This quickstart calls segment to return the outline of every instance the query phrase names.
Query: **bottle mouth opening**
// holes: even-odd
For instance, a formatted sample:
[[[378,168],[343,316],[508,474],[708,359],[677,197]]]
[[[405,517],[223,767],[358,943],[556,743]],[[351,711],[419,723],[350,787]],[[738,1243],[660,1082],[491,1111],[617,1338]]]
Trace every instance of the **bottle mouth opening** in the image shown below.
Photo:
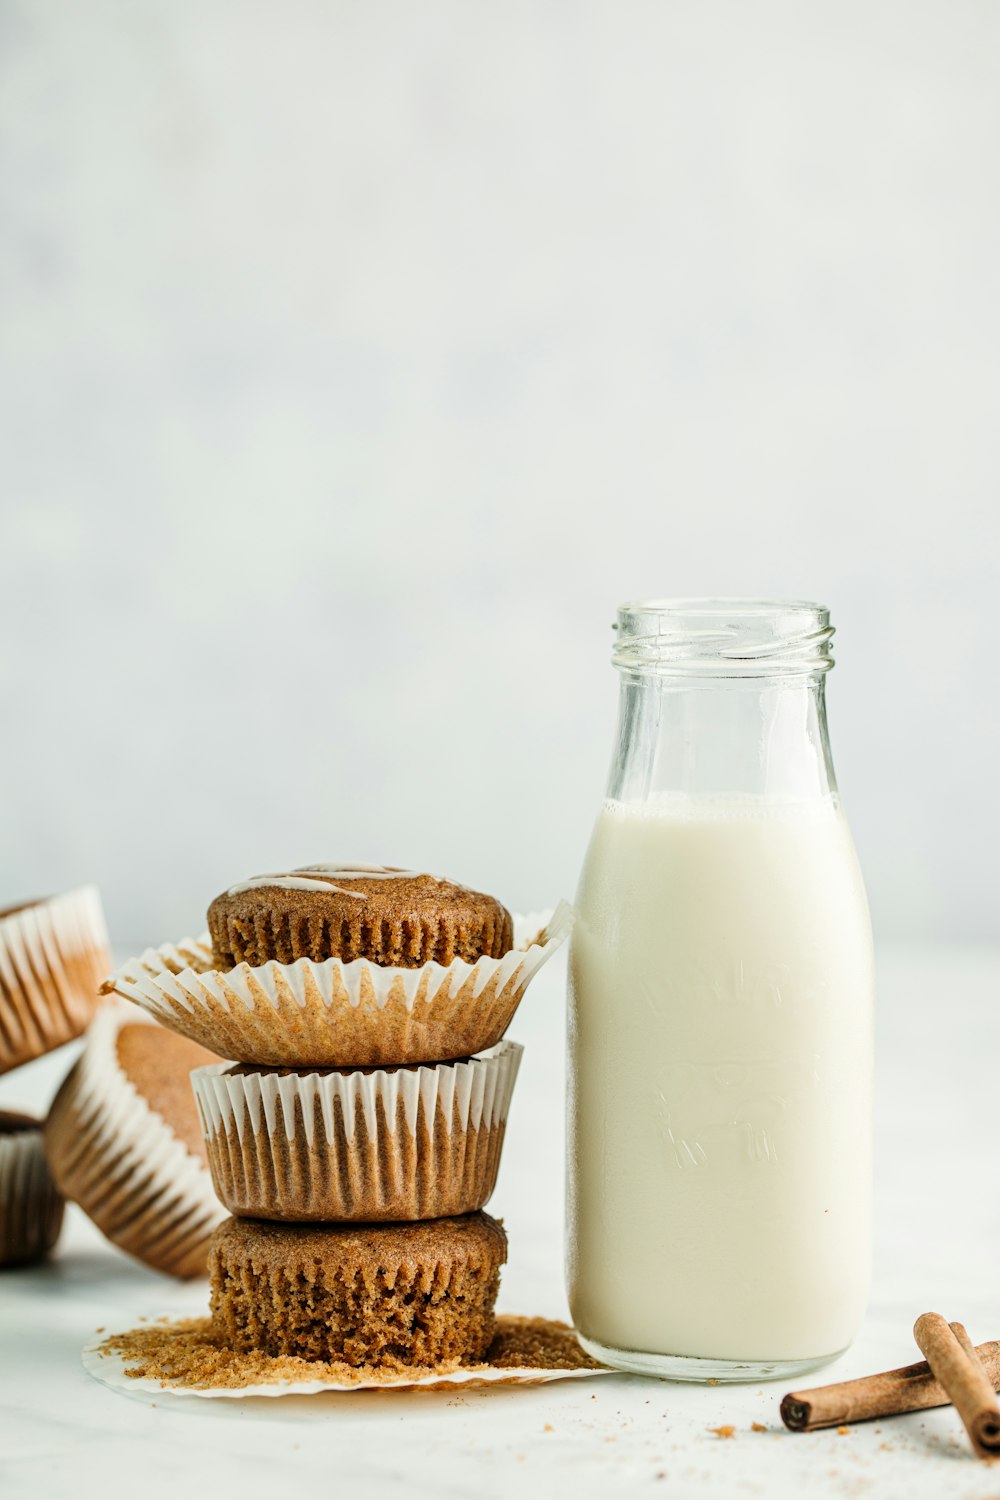
[[[620,606],[615,626],[616,638],[612,659],[614,666],[629,672],[693,677],[746,678],[805,676],[826,673],[834,664],[830,646],[834,632],[827,607],[812,602],[740,598],[682,598],[639,601]]]

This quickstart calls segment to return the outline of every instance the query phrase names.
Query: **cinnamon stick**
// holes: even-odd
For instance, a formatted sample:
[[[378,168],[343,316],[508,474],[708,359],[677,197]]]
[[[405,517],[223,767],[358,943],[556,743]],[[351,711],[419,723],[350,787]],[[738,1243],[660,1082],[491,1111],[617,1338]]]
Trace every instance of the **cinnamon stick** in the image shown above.
[[[982,1459],[1000,1458],[1000,1411],[991,1381],[961,1324],[950,1325],[938,1313],[924,1313],[914,1325],[914,1337],[936,1377],[947,1392],[966,1429],[975,1451]]]
[[[788,1393],[782,1400],[780,1412],[786,1427],[794,1431],[809,1431],[916,1411],[949,1404],[951,1398],[924,1361],[911,1365],[857,1379],[808,1390]],[[983,1367],[987,1380],[1000,1390],[1000,1341],[989,1341],[974,1350]]]

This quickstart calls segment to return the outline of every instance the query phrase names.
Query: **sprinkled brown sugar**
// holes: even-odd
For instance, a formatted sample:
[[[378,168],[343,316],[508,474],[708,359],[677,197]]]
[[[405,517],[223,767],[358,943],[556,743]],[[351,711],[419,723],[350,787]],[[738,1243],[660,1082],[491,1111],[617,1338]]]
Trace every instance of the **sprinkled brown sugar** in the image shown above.
[[[548,1371],[603,1368],[581,1349],[572,1330],[561,1322],[507,1315],[497,1317],[495,1337],[481,1361],[448,1360],[430,1367],[384,1362],[375,1367],[235,1351],[225,1346],[209,1317],[149,1325],[107,1338],[100,1346],[100,1353],[120,1355],[129,1377],[158,1380],[162,1386],[183,1389],[236,1389],[253,1384],[281,1384],[293,1381],[320,1380],[347,1386],[373,1383],[391,1385],[403,1379],[415,1380],[467,1369],[473,1382],[478,1371],[494,1368],[515,1371],[533,1369]]]
[[[496,1318],[496,1331],[483,1363],[500,1368],[518,1369],[533,1368],[549,1370],[566,1369],[597,1369],[604,1368],[581,1348],[572,1329],[562,1322],[543,1319],[501,1315]]]

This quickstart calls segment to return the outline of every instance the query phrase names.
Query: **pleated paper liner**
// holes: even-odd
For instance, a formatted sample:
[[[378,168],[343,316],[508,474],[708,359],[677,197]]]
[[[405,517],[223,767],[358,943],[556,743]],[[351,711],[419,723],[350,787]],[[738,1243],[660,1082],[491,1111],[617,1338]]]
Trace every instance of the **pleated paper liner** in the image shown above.
[[[146,1264],[181,1278],[206,1275],[209,1235],[225,1215],[213,1189],[210,1173],[152,1108],[119,1065],[115,1046],[122,1026],[147,1023],[123,1005],[102,1009],[91,1025],[83,1054],[63,1083],[52,1106],[45,1132],[46,1150],[54,1178],[64,1195],[78,1203],[111,1241]]]
[[[525,949],[515,949],[500,959],[482,958],[472,965],[458,959],[446,967],[430,961],[419,969],[381,968],[366,960],[314,962],[305,958],[287,966],[273,961],[255,968],[242,964],[225,973],[212,969],[212,951],[205,938],[148,950],[116,971],[103,986],[142,1006],[163,1023],[225,1058],[268,1066],[311,1067],[366,1067],[443,1061],[483,1052],[501,1040],[531,980],[569,933],[572,908],[562,902],[547,927]]]
[[[520,1045],[506,1040],[486,1052],[461,1062],[369,1072],[331,1073],[259,1073],[230,1071],[226,1063],[197,1069],[192,1075],[216,1193],[232,1214],[257,1218],[305,1221],[411,1221],[465,1214],[485,1206],[495,1186],[509,1106],[522,1053]]]
[[[110,963],[107,933],[98,890],[90,886],[0,913],[0,1074],[46,1053],[81,1035],[100,1002],[99,987]]]
[[[0,1267],[28,1264],[43,1258],[57,1241],[63,1220],[64,1202],[53,1181],[44,1155],[42,1123],[27,1116],[4,1111],[0,1115]]]

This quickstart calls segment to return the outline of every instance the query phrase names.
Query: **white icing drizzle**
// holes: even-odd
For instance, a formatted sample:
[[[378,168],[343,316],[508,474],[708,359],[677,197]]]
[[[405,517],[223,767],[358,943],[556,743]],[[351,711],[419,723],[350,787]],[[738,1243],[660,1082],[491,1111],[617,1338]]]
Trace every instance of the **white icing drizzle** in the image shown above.
[[[227,894],[231,896],[251,890],[268,887],[308,891],[335,892],[361,900],[365,899],[364,893],[343,888],[337,881],[428,878],[439,882],[441,878],[416,871],[378,865],[366,865],[356,862],[351,864],[317,864],[300,868],[288,873],[261,875],[230,887]]]

